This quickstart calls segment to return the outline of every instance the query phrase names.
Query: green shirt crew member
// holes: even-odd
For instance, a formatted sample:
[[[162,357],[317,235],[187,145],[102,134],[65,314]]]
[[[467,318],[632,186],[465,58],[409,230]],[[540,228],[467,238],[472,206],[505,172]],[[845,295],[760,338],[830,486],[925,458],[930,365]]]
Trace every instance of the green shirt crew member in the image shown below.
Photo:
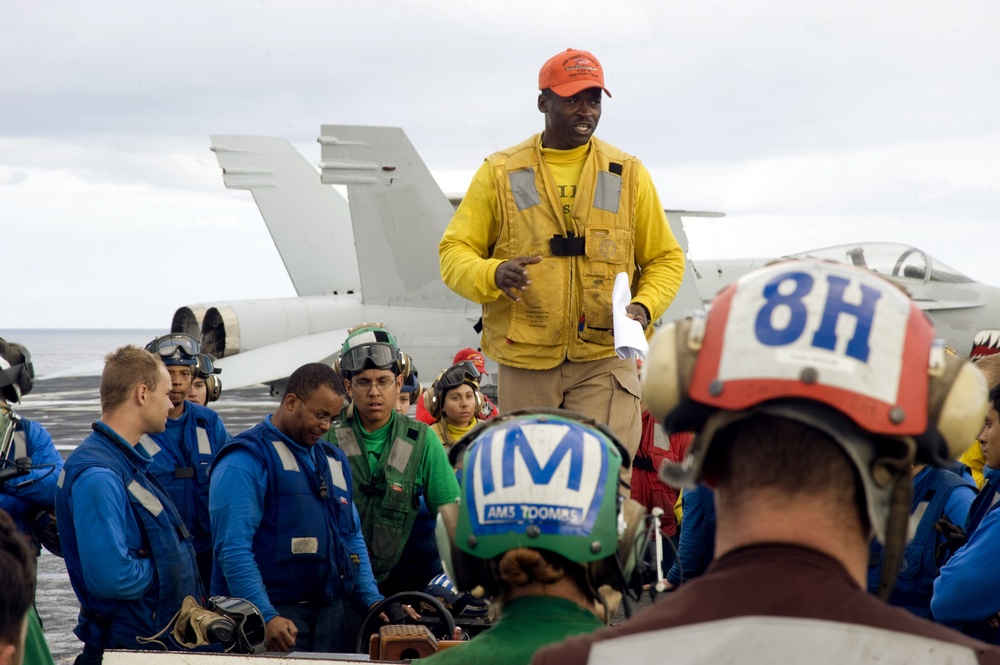
[[[395,411],[394,406],[410,361],[399,349],[395,339],[388,331],[376,326],[364,326],[350,333],[342,348],[338,366],[353,403],[324,438],[336,444],[347,454],[352,470],[356,504],[362,521],[362,532],[369,549],[373,572],[377,582],[383,582],[398,562],[419,508],[419,496],[423,494],[429,510],[434,513],[443,505],[455,502],[459,495],[459,487],[442,444],[428,426]]]

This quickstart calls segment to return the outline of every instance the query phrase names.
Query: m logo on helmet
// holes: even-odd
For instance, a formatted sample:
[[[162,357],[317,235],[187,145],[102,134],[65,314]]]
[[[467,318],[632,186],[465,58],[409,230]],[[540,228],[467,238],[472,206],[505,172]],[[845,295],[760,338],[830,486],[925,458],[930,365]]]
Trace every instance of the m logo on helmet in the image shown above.
[[[606,446],[590,433],[580,428],[547,423],[508,428],[501,427],[473,448],[467,461],[469,471],[465,493],[470,509],[469,514],[478,534],[494,534],[525,530],[528,524],[537,526],[541,534],[586,535],[592,530],[603,496],[608,457]]]

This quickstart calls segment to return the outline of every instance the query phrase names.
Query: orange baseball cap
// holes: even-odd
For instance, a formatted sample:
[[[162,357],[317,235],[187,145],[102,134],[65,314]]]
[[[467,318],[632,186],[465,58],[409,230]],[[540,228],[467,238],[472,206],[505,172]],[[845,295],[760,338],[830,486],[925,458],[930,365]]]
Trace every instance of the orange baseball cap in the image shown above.
[[[553,93],[562,97],[570,97],[586,89],[600,87],[610,99],[611,94],[604,86],[604,76],[603,69],[597,59],[589,52],[571,48],[550,58],[542,67],[539,74],[539,90],[551,89]]]

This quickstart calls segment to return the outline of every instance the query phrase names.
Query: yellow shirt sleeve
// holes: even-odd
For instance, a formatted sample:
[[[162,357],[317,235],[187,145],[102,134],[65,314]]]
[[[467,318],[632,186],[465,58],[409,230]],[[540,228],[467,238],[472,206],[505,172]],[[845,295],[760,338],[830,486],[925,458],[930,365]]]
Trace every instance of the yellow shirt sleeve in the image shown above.
[[[449,224],[439,244],[440,271],[444,283],[456,293],[473,302],[484,303],[495,301],[503,292],[495,286],[495,272],[502,260],[489,258],[493,247],[498,237],[501,224],[501,213],[493,178],[492,167],[485,161],[478,170],[466,194]]]
[[[634,220],[635,236],[635,258],[641,272],[633,302],[641,303],[649,310],[651,321],[655,321],[663,315],[678,291],[684,274],[685,258],[682,249],[674,237],[665,213],[648,171],[641,163],[637,165],[638,173],[638,187]]]

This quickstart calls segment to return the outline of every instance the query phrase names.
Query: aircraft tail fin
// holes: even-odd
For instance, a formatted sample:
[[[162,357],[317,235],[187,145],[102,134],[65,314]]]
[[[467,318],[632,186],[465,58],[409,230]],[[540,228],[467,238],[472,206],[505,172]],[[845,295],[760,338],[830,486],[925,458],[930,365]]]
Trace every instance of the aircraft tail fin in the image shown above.
[[[690,316],[692,312],[704,310],[704,304],[713,298],[715,293],[701,294],[699,287],[700,276],[695,265],[691,260],[688,249],[688,240],[683,223],[683,217],[725,217],[724,213],[700,211],[664,210],[674,236],[680,245],[685,256],[685,270],[681,285],[670,306],[662,318],[663,321],[670,321],[684,318]]]
[[[390,127],[323,125],[320,131],[322,183],[345,185],[348,191],[355,243],[359,256],[382,258],[363,262],[360,266],[363,298],[365,303],[427,308],[442,307],[455,308],[457,301],[468,304],[442,284],[439,271],[438,244],[454,210],[402,129]]]
[[[268,228],[298,295],[304,296],[359,292],[361,286],[356,253],[352,250],[353,234],[348,203],[335,189],[320,184],[315,168],[285,140],[280,138],[251,136],[212,135],[212,149],[223,171],[226,188],[250,190]]]

